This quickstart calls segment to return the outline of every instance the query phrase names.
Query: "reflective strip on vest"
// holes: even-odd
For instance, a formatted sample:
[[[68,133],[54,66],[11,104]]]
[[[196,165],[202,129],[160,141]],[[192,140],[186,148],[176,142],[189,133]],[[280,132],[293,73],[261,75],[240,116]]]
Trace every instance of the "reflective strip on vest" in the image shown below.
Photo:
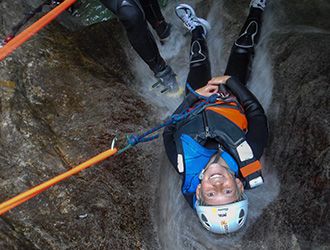
[[[260,170],[262,169],[261,164],[259,160],[258,160],[256,161],[255,161],[241,168],[240,169],[242,176],[245,177],[251,174]]]

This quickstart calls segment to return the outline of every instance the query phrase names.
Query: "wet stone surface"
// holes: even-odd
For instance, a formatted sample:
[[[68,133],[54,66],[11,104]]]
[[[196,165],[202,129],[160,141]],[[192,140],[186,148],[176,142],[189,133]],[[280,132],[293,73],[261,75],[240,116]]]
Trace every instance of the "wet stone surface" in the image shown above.
[[[303,248],[310,249],[329,245],[329,209],[330,189],[329,166],[329,130],[328,126],[329,120],[329,82],[330,78],[329,55],[329,49],[326,45],[330,40],[330,36],[326,34],[303,34],[290,33],[286,34],[275,34],[270,48],[273,52],[274,64],[274,74],[276,82],[273,92],[273,101],[269,117],[270,128],[272,132],[267,154],[278,171],[281,187],[278,199],[271,204],[246,237],[263,234],[263,240],[269,237],[275,241],[280,239],[285,248],[292,248],[297,243]],[[274,238],[274,230],[264,230],[263,226],[279,228]]]
[[[198,225],[193,211],[183,201],[180,192],[180,180],[163,155],[161,141],[141,145],[122,155],[114,157],[63,182],[6,214],[0,218],[0,249],[247,249],[330,249],[329,202],[330,198],[329,141],[329,128],[330,36],[327,4],[323,1],[274,1],[269,5],[267,38],[261,41],[260,51],[266,47],[270,60],[274,83],[271,101],[268,111],[270,134],[269,146],[265,152],[265,158],[278,178],[278,193],[241,233],[228,236],[216,236],[207,232]],[[144,131],[160,121],[159,110],[136,93],[132,74],[122,46],[127,44],[124,32],[116,20],[72,32],[55,23],[49,25],[0,64],[0,202],[5,200],[39,183],[67,170],[92,156],[110,147],[111,141],[116,134],[120,134],[119,146],[124,144],[124,134]],[[232,43],[246,14],[243,10],[241,1],[209,1],[196,1],[201,15],[208,18],[213,26],[214,31],[209,37],[211,60],[220,62],[214,70],[223,69]],[[16,23],[27,7],[18,0],[10,2],[0,0],[1,17],[0,36],[7,34],[12,23]],[[269,199],[261,192],[260,200]],[[249,1],[244,1],[244,10]]]
[[[156,123],[155,108],[141,99],[134,90],[134,86],[129,85],[130,74],[127,68],[125,56],[118,41],[124,34],[119,24],[114,21],[74,33],[53,23],[0,63],[0,170],[0,200],[3,201],[58,174],[63,172],[110,147],[111,141],[116,134],[120,135],[119,145],[123,146],[125,142],[124,134],[142,132]],[[150,186],[154,186],[157,166],[153,163],[157,160],[159,141],[132,149],[126,153],[108,160],[69,179],[2,216],[0,220],[0,249],[126,249],[157,248],[157,240],[152,222],[152,210],[154,200]],[[3,19],[17,21],[10,5],[0,1],[0,11],[9,10]],[[2,37],[8,30],[0,30]],[[97,50],[92,50],[97,42]],[[18,7],[17,13],[23,10]]]

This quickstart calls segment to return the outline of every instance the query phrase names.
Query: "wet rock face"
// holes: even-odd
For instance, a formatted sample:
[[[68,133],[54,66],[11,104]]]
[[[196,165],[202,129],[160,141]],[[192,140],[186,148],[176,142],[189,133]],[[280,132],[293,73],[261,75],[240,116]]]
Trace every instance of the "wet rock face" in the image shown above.
[[[125,134],[143,131],[156,123],[153,107],[142,100],[134,91],[134,86],[129,84],[130,74],[127,70],[126,59],[117,38],[124,37],[121,26],[116,22],[91,27],[87,30],[75,33],[70,32],[55,23],[50,25],[0,64],[0,198],[1,202],[66,170],[109,148],[112,140],[116,134],[120,134],[119,146],[125,144]],[[152,222],[151,208],[153,203],[153,195],[149,185],[153,185],[157,170],[155,149],[159,147],[157,142],[131,149],[128,153],[110,159],[69,179],[2,216],[0,220],[0,249],[64,249],[68,248],[91,249],[127,249],[156,247],[157,243]],[[13,5],[17,4],[16,13],[8,2],[0,1],[0,9],[6,13],[2,18],[15,22],[24,9],[17,0]],[[0,30],[1,37],[9,30]]]
[[[330,36],[323,34],[298,34],[293,33],[278,36],[274,39],[271,49],[275,51],[274,58],[276,86],[274,88],[273,102],[271,111],[270,128],[273,131],[268,152],[269,156],[278,169],[281,182],[281,190],[279,201],[274,203],[276,214],[282,215],[285,223],[289,224],[290,228],[300,244],[311,246],[321,246],[330,244],[327,235],[329,231],[329,202],[330,195],[329,160],[329,114],[328,110],[329,104],[329,82],[330,78],[329,55],[329,48],[325,45],[330,43]],[[279,227],[288,228],[281,223]]]
[[[273,91],[273,100],[268,117],[270,126],[271,136],[266,154],[277,169],[280,182],[281,191],[278,198],[267,208],[262,216],[245,237],[251,247],[255,244],[250,239],[261,238],[260,243],[264,246],[275,246],[287,249],[298,247],[309,249],[326,248],[330,246],[329,235],[330,231],[329,218],[330,181],[329,154],[329,112],[330,52],[328,44],[330,43],[329,23],[325,21],[325,16],[319,16],[317,21],[306,20],[299,22],[304,19],[306,12],[305,6],[300,4],[293,8],[290,3],[281,2],[287,9],[288,18],[281,21],[277,31],[273,33],[269,48],[272,56],[275,84]],[[313,9],[323,9],[322,1],[313,4]],[[292,17],[289,12],[295,17],[299,16],[299,19]],[[327,30],[322,30],[318,28],[327,28]],[[299,25],[312,25],[303,27]]]
[[[259,249],[310,249],[329,248],[329,202],[330,198],[329,141],[329,101],[330,63],[328,5],[325,1],[272,1],[267,11],[274,19],[269,41],[262,45],[268,47],[273,69],[274,85],[272,102],[269,109],[270,141],[265,154],[267,161],[271,162],[279,179],[280,193],[246,231],[233,236],[217,236],[204,232],[196,234],[198,226],[188,223],[188,228],[168,220],[177,216],[174,220],[182,216],[182,211],[188,211],[188,218],[194,220],[194,213],[186,203],[169,203],[168,199],[161,203],[153,197],[171,189],[166,184],[165,178],[173,178],[174,170],[162,171],[161,180],[158,184],[159,163],[160,153],[161,142],[138,146],[127,153],[110,159],[65,181],[1,217],[0,222],[0,249],[162,249],[207,249],[240,249],[244,248]],[[114,135],[143,131],[153,126],[157,121],[154,108],[135,93],[132,79],[122,47],[127,41],[120,25],[116,22],[93,25],[84,30],[73,33],[54,23],[50,25],[0,64],[0,201],[3,201],[72,167],[109,147]],[[223,32],[223,61],[225,61],[245,15],[245,8],[249,1],[212,1],[196,1],[204,17],[213,10],[210,6],[217,6],[224,17],[224,26],[214,26],[217,32]],[[16,23],[26,7],[21,1],[0,1],[1,19],[0,36],[7,34],[12,23]],[[170,195],[181,201],[179,178],[174,180],[177,192]],[[161,209],[167,211],[159,223],[153,219]],[[170,214],[174,206],[180,206],[176,215]],[[172,241],[182,243],[181,247],[171,245]],[[169,238],[165,245],[157,243]],[[125,141],[122,136],[118,144],[122,145]]]
[[[297,246],[308,249],[329,246],[329,219],[330,180],[329,171],[329,114],[328,110],[329,104],[329,84],[330,78],[329,55],[329,49],[326,44],[330,43],[330,36],[325,34],[312,34],[308,32],[299,34],[293,32],[285,34],[273,34],[273,40],[270,47],[272,53],[274,65],[274,75],[276,82],[273,91],[273,101],[270,109],[269,120],[271,137],[266,155],[271,161],[278,172],[281,190],[278,198],[270,205],[245,237],[246,239],[261,238],[265,247],[269,244],[288,249]]]

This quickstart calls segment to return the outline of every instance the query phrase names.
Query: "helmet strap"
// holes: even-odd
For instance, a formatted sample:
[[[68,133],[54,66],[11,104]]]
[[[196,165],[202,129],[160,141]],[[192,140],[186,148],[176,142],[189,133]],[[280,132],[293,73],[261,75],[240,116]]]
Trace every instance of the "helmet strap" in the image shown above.
[[[221,153],[220,149],[216,154],[216,156],[212,163],[211,164],[217,163],[219,161]]]
[[[212,164],[217,163],[219,160],[221,155],[221,151],[222,152],[220,148],[219,149],[215,155],[215,156],[214,160],[210,163],[208,163],[206,167],[201,171],[198,177],[200,181],[203,179],[204,175],[204,173],[208,167],[209,166]],[[212,155],[211,159],[213,157]]]

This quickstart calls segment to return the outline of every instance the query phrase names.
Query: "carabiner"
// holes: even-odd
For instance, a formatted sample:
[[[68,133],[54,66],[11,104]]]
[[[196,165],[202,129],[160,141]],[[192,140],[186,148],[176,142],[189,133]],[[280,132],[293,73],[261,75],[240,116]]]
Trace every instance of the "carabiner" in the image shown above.
[[[117,136],[116,135],[112,141],[111,145],[111,149],[114,149],[115,144],[118,139],[117,140]]]

